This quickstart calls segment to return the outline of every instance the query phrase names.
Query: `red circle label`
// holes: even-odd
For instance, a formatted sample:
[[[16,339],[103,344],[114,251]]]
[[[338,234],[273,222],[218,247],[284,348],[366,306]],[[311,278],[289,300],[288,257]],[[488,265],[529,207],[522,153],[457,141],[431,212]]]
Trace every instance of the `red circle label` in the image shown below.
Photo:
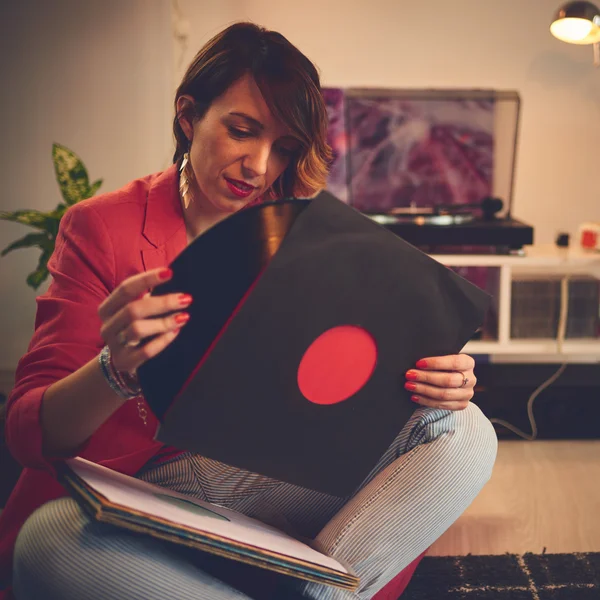
[[[344,325],[327,330],[316,339],[305,352],[298,368],[298,385],[301,392],[307,400],[316,404],[327,405],[338,403],[348,399],[362,388],[370,378],[375,368],[377,360],[377,350],[375,341],[370,333],[358,326]]]

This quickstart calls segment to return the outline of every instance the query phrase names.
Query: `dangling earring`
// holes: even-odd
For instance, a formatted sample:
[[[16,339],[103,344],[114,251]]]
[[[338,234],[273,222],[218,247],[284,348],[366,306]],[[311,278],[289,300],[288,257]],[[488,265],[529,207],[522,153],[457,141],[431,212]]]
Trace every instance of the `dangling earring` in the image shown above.
[[[190,161],[189,160],[189,154],[187,151],[184,155],[180,168],[180,176],[179,187],[180,193],[185,209],[187,209],[192,199],[192,194],[190,190],[190,181],[193,177],[193,173]]]

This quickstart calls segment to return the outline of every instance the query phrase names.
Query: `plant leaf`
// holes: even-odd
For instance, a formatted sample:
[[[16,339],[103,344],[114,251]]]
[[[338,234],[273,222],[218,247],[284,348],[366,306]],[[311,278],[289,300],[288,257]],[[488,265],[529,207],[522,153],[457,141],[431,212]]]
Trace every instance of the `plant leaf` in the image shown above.
[[[52,152],[56,178],[60,188],[62,196],[66,204],[70,206],[92,195],[87,171],[83,163],[77,155],[69,149],[54,142]]]
[[[59,204],[55,210],[48,214],[49,219],[47,223],[46,231],[50,234],[52,238],[56,238],[61,220],[68,208],[69,207],[63,204]]]
[[[51,255],[51,251],[47,250],[44,250],[41,255],[39,259],[38,266],[35,271],[29,274],[26,280],[27,284],[35,290],[43,283],[48,276],[49,272],[47,267],[47,263]]]
[[[36,269],[36,270],[29,274],[26,280],[27,284],[35,290],[37,290],[41,284],[45,281],[49,274],[47,267],[41,266]]]
[[[88,197],[92,197],[97,191],[102,184],[104,179],[100,179],[96,181],[90,186],[90,192]]]
[[[4,249],[0,254],[0,256],[4,256],[10,252],[20,248],[33,247],[37,246],[44,250],[53,250],[54,244],[47,233],[31,233],[14,242]]]
[[[54,212],[50,213],[45,213],[31,209],[27,209],[11,212],[0,211],[0,220],[12,221],[31,226],[38,229],[46,230],[52,221],[56,219]]]

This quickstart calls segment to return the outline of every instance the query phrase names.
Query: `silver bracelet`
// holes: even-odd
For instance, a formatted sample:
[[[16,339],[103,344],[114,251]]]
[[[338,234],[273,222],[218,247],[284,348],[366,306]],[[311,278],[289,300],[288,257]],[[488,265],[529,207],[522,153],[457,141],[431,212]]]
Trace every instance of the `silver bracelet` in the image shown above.
[[[141,392],[139,385],[134,387],[128,384],[114,367],[109,346],[105,346],[100,353],[98,359],[103,376],[113,391],[120,397],[124,399],[130,399],[139,396]]]

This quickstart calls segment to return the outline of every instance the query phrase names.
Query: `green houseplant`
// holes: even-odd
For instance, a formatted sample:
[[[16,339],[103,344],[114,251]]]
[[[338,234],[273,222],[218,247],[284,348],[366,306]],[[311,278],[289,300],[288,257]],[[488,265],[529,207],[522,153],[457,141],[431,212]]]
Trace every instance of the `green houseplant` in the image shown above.
[[[90,184],[87,171],[81,159],[71,150],[59,144],[54,143],[52,149],[52,155],[56,179],[58,183],[63,200],[55,209],[49,212],[27,209],[12,212],[0,211],[0,219],[20,223],[31,227],[37,230],[12,243],[3,250],[0,255],[4,256],[10,252],[19,248],[40,247],[41,253],[37,268],[27,276],[26,283],[35,290],[48,278],[47,263],[54,250],[55,243],[60,221],[67,209],[78,202],[94,195],[102,184],[102,178]]]

